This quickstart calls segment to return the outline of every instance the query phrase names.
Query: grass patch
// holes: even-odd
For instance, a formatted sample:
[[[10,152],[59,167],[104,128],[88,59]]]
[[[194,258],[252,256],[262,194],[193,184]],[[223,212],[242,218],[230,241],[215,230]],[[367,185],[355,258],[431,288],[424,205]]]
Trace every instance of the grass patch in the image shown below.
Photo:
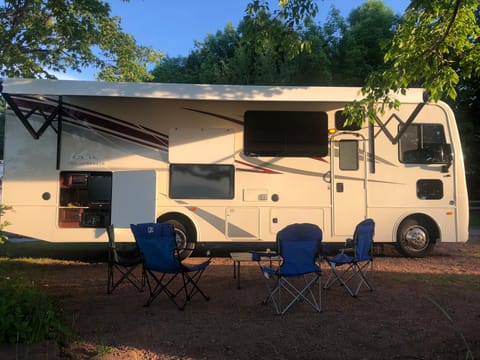
[[[102,356],[106,355],[111,354],[113,353],[115,349],[114,347],[102,344],[98,345],[96,346],[97,356]]]
[[[53,340],[62,345],[66,343],[70,337],[70,331],[63,321],[53,301],[43,292],[39,289],[31,282],[22,277],[22,270],[18,271],[15,263],[15,267],[10,260],[0,259],[0,343],[32,343],[47,340]]]

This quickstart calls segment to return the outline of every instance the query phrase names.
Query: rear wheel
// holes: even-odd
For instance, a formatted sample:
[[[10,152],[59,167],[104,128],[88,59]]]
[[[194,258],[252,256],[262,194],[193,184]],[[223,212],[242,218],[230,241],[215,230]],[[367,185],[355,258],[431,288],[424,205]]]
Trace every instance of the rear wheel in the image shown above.
[[[397,243],[400,250],[405,256],[414,257],[424,257],[432,251],[435,243],[435,239],[431,224],[425,221],[413,218],[409,218],[404,220],[399,227],[397,234]]]
[[[182,260],[190,256],[193,252],[196,246],[197,236],[195,227],[191,220],[185,216],[181,214],[174,214],[166,214],[161,216],[157,219],[157,223],[166,223],[173,224],[175,231],[176,236],[177,248],[180,249],[179,254],[181,260]]]

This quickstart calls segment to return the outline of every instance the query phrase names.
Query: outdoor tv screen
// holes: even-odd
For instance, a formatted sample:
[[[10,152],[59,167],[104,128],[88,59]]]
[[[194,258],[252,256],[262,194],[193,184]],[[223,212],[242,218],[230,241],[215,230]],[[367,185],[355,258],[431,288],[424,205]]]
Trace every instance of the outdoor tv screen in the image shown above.
[[[246,111],[244,117],[244,151],[247,156],[303,157],[319,157],[326,156],[328,152],[328,126],[327,115],[325,112],[305,111]]]

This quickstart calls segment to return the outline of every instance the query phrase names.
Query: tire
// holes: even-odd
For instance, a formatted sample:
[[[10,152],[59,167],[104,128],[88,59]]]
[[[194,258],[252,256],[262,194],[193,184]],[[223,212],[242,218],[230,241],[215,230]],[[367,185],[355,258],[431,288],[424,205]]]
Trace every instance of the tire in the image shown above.
[[[419,258],[427,256],[432,250],[435,244],[434,234],[430,225],[426,222],[412,218],[405,219],[399,227],[397,234],[397,244],[401,253],[402,253],[406,256]]]
[[[166,214],[161,216],[157,219],[157,223],[166,223],[173,224],[175,229],[177,246],[178,249],[182,249],[179,252],[180,260],[188,258],[193,252],[196,246],[197,236],[195,227],[193,223],[186,216],[179,214]]]

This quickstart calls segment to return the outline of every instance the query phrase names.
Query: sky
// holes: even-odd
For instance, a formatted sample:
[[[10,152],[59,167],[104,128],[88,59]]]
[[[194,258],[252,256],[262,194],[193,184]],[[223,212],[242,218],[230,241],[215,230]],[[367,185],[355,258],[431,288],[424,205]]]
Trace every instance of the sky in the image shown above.
[[[193,50],[195,40],[202,41],[209,34],[214,34],[219,30],[223,30],[227,23],[231,22],[236,27],[244,16],[246,7],[250,0],[131,0],[127,2],[118,0],[108,0],[112,8],[111,15],[121,17],[123,31],[133,35],[139,45],[149,46],[171,57],[186,56]],[[347,17],[351,10],[360,6],[366,0],[318,0],[320,23],[326,17],[332,5],[339,9],[343,17]],[[71,72],[57,76],[66,79],[94,80],[94,70],[86,69],[83,73]],[[410,1],[404,0],[384,0],[385,5],[393,9],[395,13],[402,14]],[[277,0],[270,0],[271,5]]]

